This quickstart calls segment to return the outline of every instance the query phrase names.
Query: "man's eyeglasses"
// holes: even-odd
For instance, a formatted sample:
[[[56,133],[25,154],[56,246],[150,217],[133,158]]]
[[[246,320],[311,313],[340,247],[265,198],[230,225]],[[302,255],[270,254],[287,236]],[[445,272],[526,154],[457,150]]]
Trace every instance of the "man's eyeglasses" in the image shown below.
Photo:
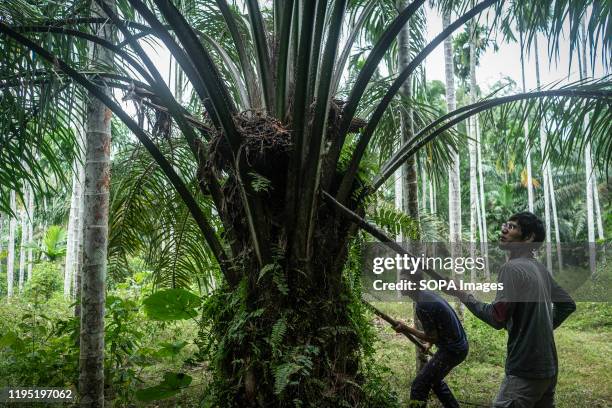
[[[515,224],[509,223],[503,223],[502,225],[502,229],[506,229],[510,231],[517,229],[519,226]]]

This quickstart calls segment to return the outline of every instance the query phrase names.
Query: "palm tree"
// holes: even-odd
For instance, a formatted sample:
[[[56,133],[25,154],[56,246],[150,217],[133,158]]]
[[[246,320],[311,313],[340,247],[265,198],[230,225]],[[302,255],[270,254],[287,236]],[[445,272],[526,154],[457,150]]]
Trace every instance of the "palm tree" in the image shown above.
[[[79,390],[81,407],[104,407],[104,323],[106,270],[107,260],[110,175],[111,111],[101,100],[90,94],[87,109],[85,140],[85,156],[83,194],[83,260],[80,287],[80,323]],[[90,59],[94,65],[113,65],[114,53],[108,49],[92,43]],[[107,18],[115,13],[116,9],[113,1],[106,0],[98,3],[92,3],[91,16]],[[99,26],[98,31],[101,38],[107,41],[113,41],[113,25],[104,24]],[[99,84],[104,95],[110,96],[111,92],[101,80]]]
[[[13,296],[14,290],[14,268],[15,250],[16,228],[16,221],[15,216],[17,212],[16,209],[16,199],[15,192],[11,191],[10,195],[9,214],[9,232],[7,248],[7,294],[9,298]]]
[[[483,171],[482,170],[482,159],[480,129],[478,114],[470,118],[471,136],[473,139],[470,144],[470,205],[471,209],[470,242],[475,242],[476,230],[475,223],[477,222],[479,232],[481,247],[481,253],[485,261],[485,278],[489,280],[490,274],[488,264],[488,247],[486,214]],[[472,22],[471,34],[469,40],[469,57],[470,99],[471,103],[475,103],[477,98],[476,66],[478,62],[478,53],[482,52],[486,46],[478,32],[478,25]],[[472,280],[474,280],[474,270],[472,270]]]
[[[73,283],[78,272],[77,265],[81,253],[79,249],[82,248],[82,226],[83,196],[82,194],[84,173],[84,158],[81,153],[84,148],[83,132],[79,129],[77,132],[77,152],[79,153],[72,166],[72,186],[70,204],[70,209],[68,223],[67,254],[65,262],[64,281],[64,296],[68,297],[75,292],[76,287]]]
[[[414,220],[419,220],[419,210],[417,168],[416,157],[412,156],[403,166],[401,179],[402,185],[403,201],[401,210]],[[413,78],[409,76],[402,85],[399,92],[400,97],[404,100],[409,102],[405,109],[401,109],[401,139],[402,143],[407,143],[414,135],[414,119],[412,103],[411,99],[413,94],[412,89],[412,84]],[[411,24],[409,21],[400,31],[398,38],[398,71],[406,69],[409,65],[411,60],[411,48],[410,44]],[[417,347],[415,351],[417,373],[427,362],[427,356]],[[401,11],[406,9],[409,5],[408,0],[399,0],[397,3],[397,9]],[[422,330],[421,323],[414,307],[413,316],[413,320],[416,327]],[[421,193],[425,196],[425,190]],[[403,239],[409,239],[405,237]]]
[[[528,210],[533,213],[534,209],[534,198],[531,159],[531,148],[528,141],[529,125],[527,119],[524,122],[524,135],[526,146],[525,152],[526,158],[526,177],[528,197]],[[519,27],[520,49],[521,72],[522,90],[523,92],[527,92],[526,88],[525,67],[524,54],[525,56],[525,49],[523,29]]]
[[[26,188],[25,193],[23,199],[22,206],[20,210],[20,232],[19,267],[19,272],[18,283],[19,293],[22,294],[25,281],[26,267],[26,254],[27,232],[27,221],[26,206],[28,191]]]
[[[18,10],[0,22],[2,38],[12,48],[34,50],[40,61],[41,81],[48,69],[79,85],[101,101],[131,130],[154,160],[155,169],[164,173],[180,198],[174,203],[191,215],[190,220],[204,239],[223,279],[206,304],[215,320],[209,321],[216,401],[219,406],[283,406],[298,398],[305,405],[369,405],[360,373],[362,342],[353,316],[360,316],[359,303],[342,273],[350,241],[359,226],[375,233],[355,212],[363,214],[365,202],[406,159],[450,127],[468,117],[501,104],[545,98],[551,107],[572,97],[583,102],[573,107],[575,113],[604,106],[610,99],[609,83],[602,82],[590,87],[575,86],[487,100],[451,111],[433,125],[424,127],[381,167],[381,173],[372,178],[362,160],[381,117],[401,86],[433,48],[475,15],[499,2],[485,0],[448,25],[440,35],[413,58],[409,65],[399,74],[365,122],[354,115],[378,65],[400,30],[425,1],[415,0],[391,22],[369,54],[343,102],[334,99],[332,83],[346,2],[272,2],[272,22],[266,20],[257,0],[247,1],[247,22],[222,0],[217,1],[218,11],[194,24],[168,0],[154,0],[155,8],[139,0],[129,0],[124,17],[138,13],[147,24],[124,20],[105,1],[96,1],[108,18],[61,16],[51,21],[20,21]],[[153,35],[168,48],[185,73],[195,93],[194,104],[186,108],[178,103],[138,40]],[[68,37],[78,42],[85,38],[116,54],[113,64],[97,67],[95,76],[65,55],[54,40]],[[107,94],[107,86],[121,90],[150,114],[150,128],[146,131]],[[122,38],[109,41],[107,36],[91,36],[89,23],[116,27]],[[236,57],[238,71],[223,62],[222,54],[205,38],[218,38],[217,44]],[[222,17],[227,35],[221,39],[217,28],[206,23]],[[191,172],[177,172],[187,159]],[[79,392],[101,395],[82,385]],[[172,143],[180,139],[182,156]],[[33,70],[25,61],[18,69]],[[11,67],[5,52],[4,66]],[[597,131],[590,138],[604,138]],[[85,245],[93,244],[86,234]]]
[[[551,208],[550,199],[551,195],[550,191],[551,189],[549,173],[550,173],[550,162],[546,154],[545,150],[547,143],[547,136],[546,129],[541,126],[539,130],[540,136],[540,146],[543,164],[542,165],[542,180],[544,199],[544,214],[546,252],[546,261],[548,270],[552,272],[551,233]],[[539,52],[538,49],[537,32],[534,37],[534,55],[535,61],[536,83],[538,89],[541,89]]]
[[[461,242],[461,201],[460,168],[460,163],[459,152],[454,152],[452,158],[451,165],[449,169],[449,224],[450,234],[449,238],[450,242]],[[456,107],[453,65],[452,39],[449,35],[444,41],[445,70],[446,92],[447,105],[448,113],[454,111]],[[444,29],[448,28],[451,20],[450,15],[450,10],[443,13],[443,25]]]
[[[34,243],[33,239],[34,219],[34,195],[31,188],[29,188],[27,196],[27,210],[28,214],[27,231],[27,240],[26,240],[28,248],[27,251],[27,278],[28,282],[32,277],[33,263],[33,249]]]

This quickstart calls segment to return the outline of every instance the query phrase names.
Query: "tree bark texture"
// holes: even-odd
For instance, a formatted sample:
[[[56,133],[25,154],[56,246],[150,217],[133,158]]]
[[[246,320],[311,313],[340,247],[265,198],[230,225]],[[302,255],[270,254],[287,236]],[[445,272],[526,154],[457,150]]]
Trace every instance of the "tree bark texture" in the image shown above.
[[[34,216],[34,196],[33,191],[31,187],[27,188],[29,193],[27,203],[28,212],[27,235],[27,242],[28,246],[27,255],[27,277],[28,281],[32,278],[33,262],[33,249],[32,247],[34,243],[33,238]]]
[[[19,266],[19,293],[21,294],[23,291],[25,281],[26,267],[26,252],[25,248],[27,241],[27,220],[26,207],[28,192],[25,188],[23,199],[22,207],[20,211],[21,224],[20,239]]]
[[[72,181],[71,203],[69,217],[64,282],[64,297],[76,296],[76,279],[78,271],[77,267],[80,266],[79,258],[81,257],[80,252],[82,249],[82,221],[83,199],[84,159],[84,131],[80,125],[77,134],[78,141],[77,145],[78,151],[73,164],[72,169],[73,174]]]
[[[83,263],[81,287],[81,295],[79,379],[80,407],[104,407],[104,333],[105,287],[107,260],[110,171],[111,111],[97,99],[90,95],[87,108],[84,193],[84,218]],[[91,45],[92,49],[92,62],[112,66],[113,54],[104,48]],[[99,36],[110,40],[112,36],[111,24],[105,24],[97,27]],[[105,14],[94,1],[92,7],[92,15],[97,16]],[[113,2],[109,0],[108,3],[112,8]]]
[[[481,221],[482,225],[481,230],[481,249],[485,262],[485,277],[488,282],[490,279],[490,273],[488,251],[488,227],[487,225],[484,186],[484,180],[482,160],[482,148],[480,128],[479,122],[476,120],[476,139],[477,149],[479,185],[480,190],[479,199],[480,197]]]
[[[457,243],[461,242],[461,209],[460,176],[460,160],[458,151],[451,153],[451,165],[449,169],[449,230],[450,232],[449,241]],[[444,41],[445,72],[446,98],[447,106],[449,112],[456,109],[455,88],[453,66],[452,36],[448,36]],[[443,27],[446,28],[450,23],[450,13],[445,12],[443,16]]]
[[[15,253],[16,225],[17,221],[14,217],[17,213],[15,191],[10,191],[10,207],[14,215],[10,216],[9,225],[9,233],[7,247],[7,294],[9,298],[13,296],[14,292],[14,267]]]
[[[478,187],[477,183],[478,177],[477,166],[476,127],[477,115],[470,118],[468,122],[468,142],[469,160],[470,164],[469,168],[470,198],[470,257],[475,258],[477,233],[480,225]],[[476,70],[475,35],[475,30],[472,30],[472,34],[469,40],[469,68],[470,84],[469,88],[470,100],[471,104],[476,102],[476,81],[475,74]],[[474,277],[471,275],[472,281]]]

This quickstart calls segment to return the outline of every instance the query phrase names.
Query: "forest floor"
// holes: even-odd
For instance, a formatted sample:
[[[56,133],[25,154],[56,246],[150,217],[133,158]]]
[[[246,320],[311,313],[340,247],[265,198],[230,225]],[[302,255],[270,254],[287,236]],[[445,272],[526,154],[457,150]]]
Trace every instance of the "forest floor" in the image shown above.
[[[612,375],[610,364],[612,353],[612,303],[578,303],[577,309],[555,333],[559,364],[559,373],[556,397],[557,408],[612,407]],[[464,325],[469,339],[470,351],[466,360],[452,371],[447,378],[447,382],[458,400],[481,405],[488,406],[496,394],[503,377],[507,335],[505,330],[496,331],[473,316],[469,311],[465,310],[464,317]],[[404,404],[408,401],[411,382],[415,374],[415,357],[414,346],[402,335],[396,334],[386,322],[375,319],[379,340],[376,345],[377,353],[376,360],[389,369],[385,371],[385,376]],[[392,316],[412,323],[412,304],[408,302],[376,303],[381,310]],[[430,406],[437,407],[442,406],[432,397]],[[463,402],[462,406],[471,406]]]
[[[168,407],[198,407],[211,377],[205,363],[196,363],[192,358],[197,349],[193,341],[198,329],[196,321],[191,320],[172,323],[151,323],[142,318],[141,311],[132,311],[126,319],[122,330],[113,338],[111,332],[107,333],[108,347],[112,344],[128,347],[128,352],[112,355],[123,363],[135,362],[146,357],[152,361],[141,369],[114,372],[113,379],[119,389],[107,406]],[[69,315],[69,304],[58,295],[44,305],[45,315],[33,320],[32,312],[41,308],[24,302],[0,303],[0,388],[9,385],[40,385],[60,382],[71,383],[76,380],[77,369],[74,365],[78,352],[69,331],[62,330],[59,336],[54,328]],[[612,407],[612,373],[610,369],[610,357],[612,353],[612,303],[578,303],[578,309],[555,333],[560,366],[556,400],[558,408]],[[466,310],[464,316],[464,324],[470,344],[470,352],[466,360],[452,371],[446,379],[458,400],[489,407],[503,378],[507,332],[494,330],[474,317]],[[415,348],[404,336],[396,334],[387,323],[372,316],[376,334],[374,361],[381,367],[382,380],[397,394],[402,406],[406,406],[409,398],[410,386],[415,374]],[[165,372],[186,372],[194,379],[189,387],[174,397],[150,403],[134,401],[132,392],[143,387],[150,387],[158,383]],[[392,316],[411,323],[413,312],[410,302],[374,303],[380,309]],[[23,341],[22,348],[11,349],[6,333],[14,330]],[[129,310],[139,310],[126,303],[125,307],[107,317],[122,316]],[[128,346],[135,342],[141,345],[137,351]],[[175,344],[180,349],[175,353],[167,353]],[[440,407],[432,396],[430,407]],[[25,403],[21,407],[42,405]],[[184,363],[189,359],[193,360],[191,364]],[[466,408],[472,405],[462,403]]]

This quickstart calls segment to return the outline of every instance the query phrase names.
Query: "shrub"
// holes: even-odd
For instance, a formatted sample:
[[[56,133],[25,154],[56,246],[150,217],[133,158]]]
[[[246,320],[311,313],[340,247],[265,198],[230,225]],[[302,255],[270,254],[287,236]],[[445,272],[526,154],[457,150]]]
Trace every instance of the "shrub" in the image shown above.
[[[25,287],[25,296],[29,299],[33,300],[36,303],[49,301],[54,292],[61,290],[62,286],[62,282],[61,269],[59,264],[51,262],[43,262],[34,265],[31,280],[27,281]]]

